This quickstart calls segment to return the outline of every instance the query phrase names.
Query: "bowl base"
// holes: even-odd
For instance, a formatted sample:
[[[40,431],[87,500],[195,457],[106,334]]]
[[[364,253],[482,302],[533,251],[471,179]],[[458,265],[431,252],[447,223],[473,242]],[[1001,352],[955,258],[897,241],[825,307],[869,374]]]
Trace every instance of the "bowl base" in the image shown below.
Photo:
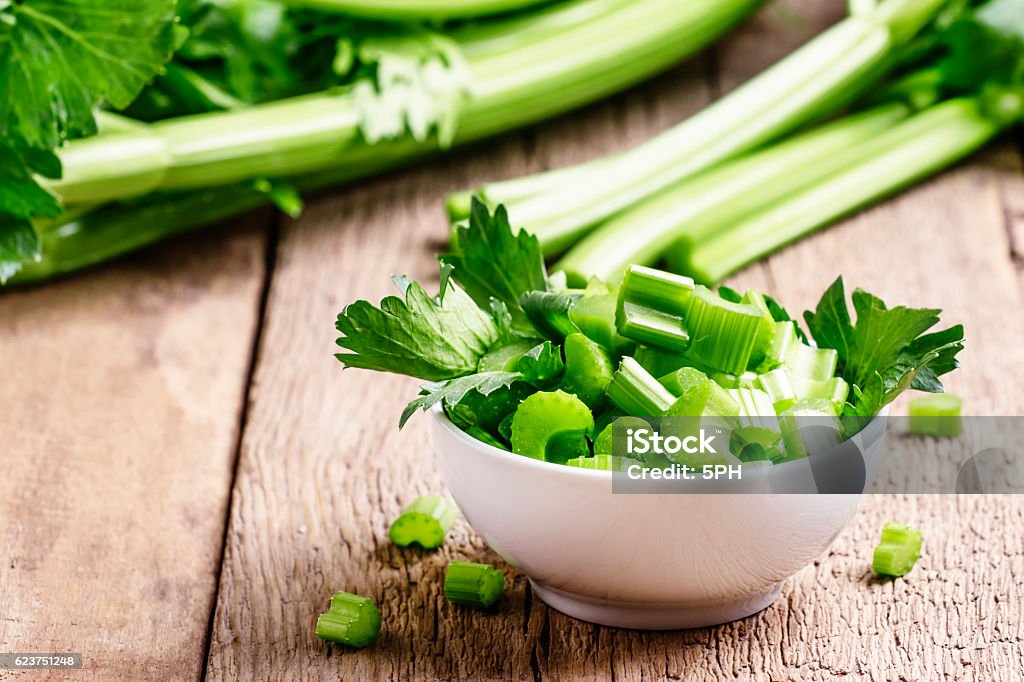
[[[687,629],[714,626],[750,616],[766,608],[778,597],[782,587],[781,583],[764,592],[741,600],[711,605],[689,606],[659,606],[643,602],[624,602],[595,599],[567,592],[530,580],[533,590],[547,605],[569,616],[592,623],[621,628],[655,630]]]

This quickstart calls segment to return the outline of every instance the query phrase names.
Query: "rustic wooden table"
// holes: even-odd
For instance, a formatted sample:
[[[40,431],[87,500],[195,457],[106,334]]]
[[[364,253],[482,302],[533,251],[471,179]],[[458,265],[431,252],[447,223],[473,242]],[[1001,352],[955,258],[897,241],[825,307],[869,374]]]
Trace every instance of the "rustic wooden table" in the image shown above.
[[[780,599],[759,615],[711,629],[661,633],[622,631],[575,621],[542,605],[512,568],[506,596],[494,614],[451,608],[440,593],[442,569],[454,557],[499,562],[463,521],[434,555],[398,549],[387,542],[387,524],[416,495],[443,489],[424,418],[399,433],[396,419],[416,382],[341,370],[334,358],[334,316],[347,301],[390,294],[387,274],[397,272],[436,282],[435,252],[446,237],[440,199],[445,192],[487,179],[576,162],[634,144],[665,128],[761,69],[841,15],[841,3],[807,0],[771,6],[716,48],[642,87],[543,126],[312,201],[302,219],[289,222],[262,212],[48,287],[0,295],[0,651],[71,651],[84,653],[87,669],[66,674],[68,679],[229,679],[308,678],[381,679],[828,679],[1023,679],[1024,652],[1024,499],[1017,497],[882,496],[870,498],[827,555],[789,580]],[[919,188],[794,246],[734,279],[773,292],[797,310],[809,306],[838,272],[892,301],[940,305],[969,331],[963,369],[948,381],[974,414],[1022,414],[1024,186],[1019,153],[1006,143]],[[385,614],[381,641],[361,652],[325,646],[312,633],[316,615],[340,588],[371,596]],[[881,522],[891,518],[917,523],[926,535],[926,553],[908,579],[877,585],[868,579],[869,552]]]

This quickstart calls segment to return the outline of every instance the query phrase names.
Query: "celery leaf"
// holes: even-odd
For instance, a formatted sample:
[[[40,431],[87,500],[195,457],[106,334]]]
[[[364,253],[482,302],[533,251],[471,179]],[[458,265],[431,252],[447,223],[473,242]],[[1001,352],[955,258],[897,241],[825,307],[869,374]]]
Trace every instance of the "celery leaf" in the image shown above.
[[[805,312],[805,319],[812,336],[819,347],[836,349],[838,356],[838,373],[854,387],[854,397],[846,414],[857,416],[871,416],[908,388],[934,392],[943,391],[939,377],[959,366],[955,356],[963,347],[963,327],[958,325],[935,333],[924,334],[939,321],[939,309],[918,309],[899,306],[890,309],[878,298],[860,289],[855,290],[851,297],[857,320],[852,320],[847,304],[843,280],[840,276],[823,295],[814,312]]]
[[[519,358],[516,368],[522,375],[523,380],[539,388],[550,388],[560,380],[564,373],[565,368],[561,349],[549,341],[545,341],[529,350]]]
[[[546,291],[548,287],[543,256],[538,238],[524,230],[515,231],[511,228],[506,209],[499,205],[492,215],[486,205],[474,196],[468,226],[457,227],[453,232],[451,252],[440,257],[442,262],[454,268],[452,276],[460,283],[479,305],[486,306],[491,298],[505,304],[511,317],[513,330],[527,336],[537,336],[520,305],[521,296],[528,291]]]
[[[174,0],[27,0],[9,6],[5,11],[5,20],[0,22],[0,93],[0,135],[9,136],[15,125],[27,145],[34,148],[55,148],[65,140],[96,133],[93,109],[104,100],[117,108],[127,106],[170,57],[174,47]]]
[[[419,409],[426,411],[435,405],[442,402],[449,409],[456,407],[466,399],[468,395],[477,394],[485,398],[500,389],[509,389],[520,377],[519,372],[483,372],[422,386],[423,395],[410,402],[402,412],[399,428],[403,427],[410,417]]]
[[[335,355],[345,366],[398,373],[433,381],[455,378],[474,373],[481,358],[501,336],[492,316],[483,310],[454,282],[445,281],[438,298],[430,297],[419,284],[400,277],[395,281],[403,291],[404,299],[394,296],[385,297],[377,308],[363,299],[349,305],[338,315],[336,327],[343,335],[336,343],[350,352]]]

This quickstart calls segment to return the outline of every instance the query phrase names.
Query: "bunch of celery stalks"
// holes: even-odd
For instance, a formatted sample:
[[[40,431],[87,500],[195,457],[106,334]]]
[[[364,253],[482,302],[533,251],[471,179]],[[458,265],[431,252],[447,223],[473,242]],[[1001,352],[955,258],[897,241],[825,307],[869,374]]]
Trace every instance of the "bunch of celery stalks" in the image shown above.
[[[455,224],[466,218],[474,192],[490,205],[505,204],[514,223],[534,233],[572,283],[621,277],[628,264],[665,262],[673,270],[710,284],[794,239],[954,163],[1022,119],[1024,80],[1016,70],[1005,78],[975,78],[947,34],[963,34],[967,15],[974,27],[1021,11],[1022,0],[991,0],[975,8],[954,0],[852,1],[849,16],[767,70],[697,114],[636,148],[582,165],[487,185],[448,197],[448,211]],[[454,127],[425,136],[405,132],[372,138],[361,123],[353,88],[145,123],[101,115],[99,135],[73,141],[58,150],[64,177],[46,184],[65,206],[64,216],[36,223],[42,238],[42,259],[24,264],[14,283],[38,282],[86,267],[156,241],[267,204],[275,197],[254,180],[284,181],[304,193],[360,178],[570,110],[647,78],[708,44],[760,5],[761,0],[571,0],[549,3],[526,0],[450,0],[366,2],[359,0],[304,0],[301,4],[322,12],[349,12],[387,22],[417,22],[451,42],[468,81],[463,99],[447,103]],[[1020,61],[1019,51],[1001,50],[999,59]]]

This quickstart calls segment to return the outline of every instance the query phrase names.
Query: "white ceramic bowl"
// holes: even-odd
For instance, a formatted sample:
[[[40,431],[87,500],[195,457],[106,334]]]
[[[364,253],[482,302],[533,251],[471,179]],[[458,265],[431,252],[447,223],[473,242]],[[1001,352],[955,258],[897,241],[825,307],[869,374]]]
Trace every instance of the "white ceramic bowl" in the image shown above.
[[[484,444],[455,427],[438,409],[434,411],[436,445],[449,489],[470,524],[503,559],[526,574],[538,596],[552,608],[582,620],[624,628],[671,629],[709,626],[749,616],[767,607],[779,594],[783,581],[823,553],[850,519],[860,499],[858,494],[785,494],[766,491],[803,489],[785,486],[814,480],[806,460],[755,469],[750,477],[745,470],[743,489],[762,491],[702,493],[711,489],[706,481],[686,482],[696,494],[612,494],[612,472],[580,469],[531,459]],[[854,439],[871,471],[884,449],[885,429],[879,417]]]

